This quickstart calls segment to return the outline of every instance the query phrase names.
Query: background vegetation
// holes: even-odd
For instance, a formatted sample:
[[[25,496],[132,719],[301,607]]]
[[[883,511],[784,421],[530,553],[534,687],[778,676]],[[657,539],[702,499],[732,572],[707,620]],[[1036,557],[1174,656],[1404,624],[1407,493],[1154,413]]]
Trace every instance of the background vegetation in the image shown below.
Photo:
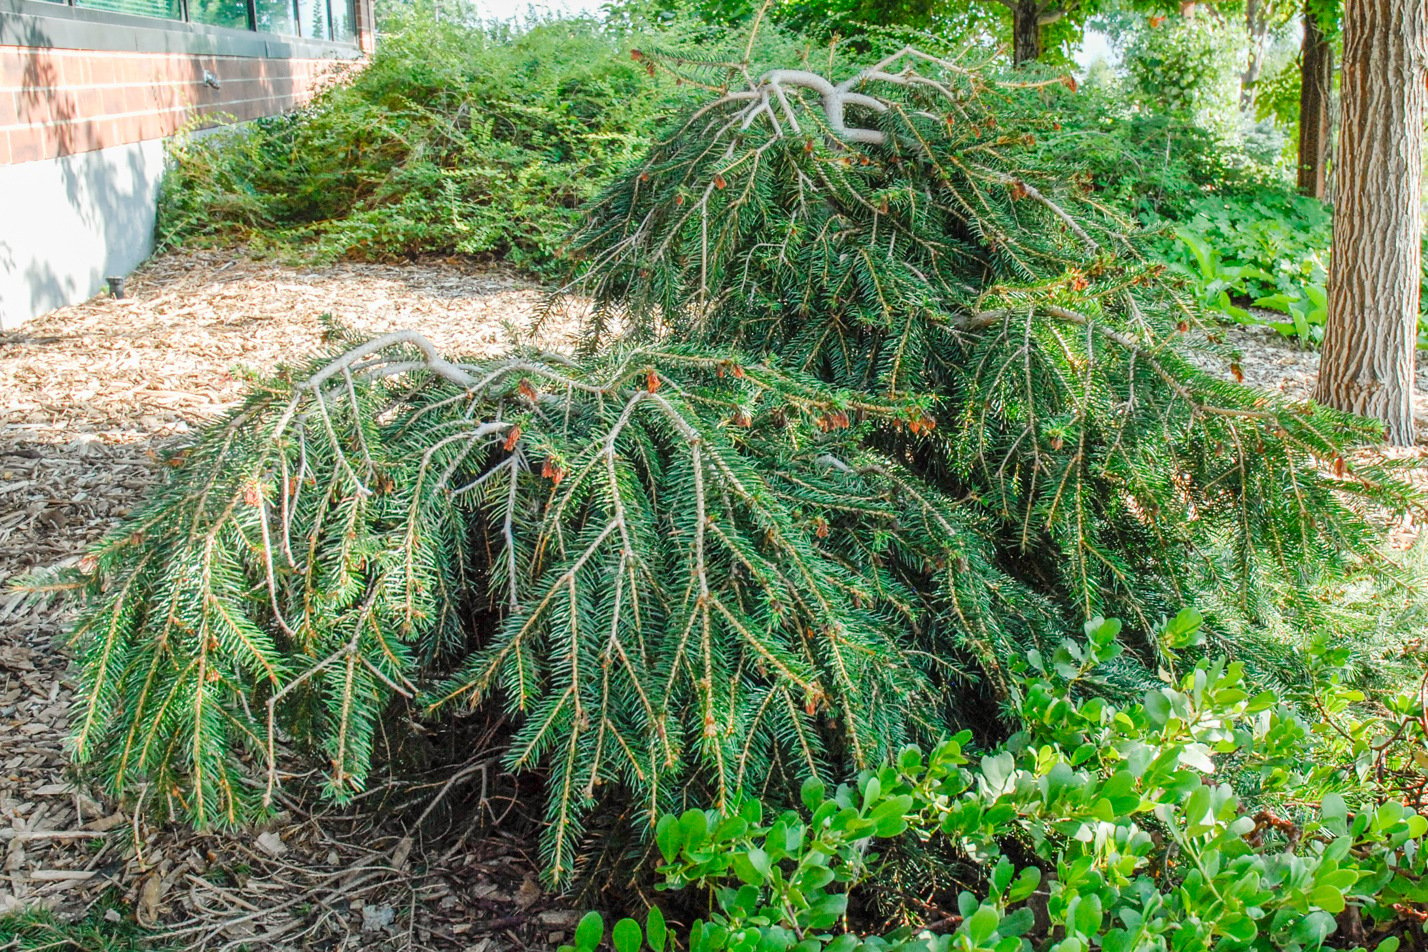
[[[362,72],[327,91],[308,109],[178,144],[161,200],[159,244],[242,241],[253,251],[329,260],[341,257],[384,260],[420,253],[494,255],[548,279],[561,275],[560,248],[581,207],[654,141],[671,116],[704,93],[629,56],[641,48],[707,62],[737,61],[745,38],[736,25],[753,10],[712,5],[686,9],[629,3],[605,20],[556,20],[528,26],[464,24],[459,18],[437,21],[419,4],[392,13],[380,51]],[[1095,67],[1078,95],[1057,100],[1058,144],[1077,147],[1089,189],[1161,234],[1146,241],[1145,252],[1171,266],[1200,303],[1226,321],[1266,324],[1309,345],[1323,337],[1329,215],[1323,203],[1294,192],[1292,140],[1297,120],[1294,62],[1282,54],[1287,17],[1268,38],[1254,98],[1242,112],[1244,63],[1253,39],[1234,17],[1169,18],[1153,29],[1147,14],[1122,13],[1098,20],[1120,40],[1122,73]],[[819,4],[774,7],[785,28],[759,31],[755,60],[786,63],[827,62],[829,34],[855,34],[857,49],[892,49],[909,39],[934,52],[985,49],[1001,40],[998,13],[972,4],[931,13]]]
[[[727,31],[688,20],[661,25],[610,25],[591,20],[555,20],[520,29],[509,25],[469,26],[410,10],[389,20],[380,50],[358,74],[330,88],[309,108],[178,144],[171,151],[173,166],[162,190],[158,231],[159,246],[222,240],[245,242],[250,248],[330,260],[340,257],[380,260],[428,252],[497,256],[538,274],[554,274],[557,249],[583,203],[647,148],[669,115],[701,93],[649,73],[629,52],[647,44],[691,51],[703,56],[735,55],[735,39]],[[795,63],[802,55],[795,42],[771,31],[761,34],[769,52]]]

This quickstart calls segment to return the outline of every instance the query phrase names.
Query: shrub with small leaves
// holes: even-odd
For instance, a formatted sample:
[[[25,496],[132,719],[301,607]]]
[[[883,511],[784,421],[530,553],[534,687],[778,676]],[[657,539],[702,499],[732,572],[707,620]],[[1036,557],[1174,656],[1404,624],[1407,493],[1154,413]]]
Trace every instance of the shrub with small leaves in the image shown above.
[[[1135,85],[1137,98],[1154,111],[1163,111],[1190,119],[1223,139],[1231,139],[1240,131],[1240,74],[1244,67],[1248,42],[1242,23],[1205,14],[1155,18],[1155,25],[1140,30],[1125,54],[1125,64]]]
[[[208,136],[176,139],[170,146],[170,170],[162,187],[157,231],[160,246],[242,242],[251,250],[329,259],[385,260],[423,253],[493,255],[535,273],[553,273],[563,235],[609,178],[644,152],[671,112],[684,108],[698,93],[652,76],[628,54],[631,47],[653,44],[692,50],[731,50],[738,39],[718,29],[686,23],[616,25],[588,19],[551,20],[524,27],[474,25],[409,8],[385,22],[382,41],[369,63],[334,82],[304,108]],[[795,42],[767,30],[761,43],[797,57]]]
[[[905,748],[890,763],[832,791],[812,780],[803,787],[803,809],[772,814],[752,799],[728,811],[693,811],[661,817],[656,829],[663,889],[708,892],[712,911],[682,931],[691,952],[857,950],[1029,952],[1237,949],[1297,951],[1327,948],[1391,950],[1420,947],[1428,899],[1428,819],[1367,785],[1347,797],[1325,789],[1352,777],[1352,771],[1320,756],[1334,728],[1247,684],[1241,665],[1207,660],[1124,706],[1087,696],[1103,666],[1117,655],[1118,623],[1093,620],[1084,641],[1067,641],[1048,657],[1033,656],[1017,677],[1019,730],[1000,748],[974,753],[963,733],[927,751]],[[955,909],[934,928],[916,925],[870,934],[850,920],[850,897],[879,874],[879,851],[907,838],[943,841],[980,869],[975,885],[940,884]],[[664,914],[655,906],[643,931],[633,918],[618,922],[612,938],[618,952],[671,946]],[[565,949],[588,952],[601,946],[603,922],[592,912]],[[1178,617],[1168,639],[1182,645],[1199,629],[1198,617]]]

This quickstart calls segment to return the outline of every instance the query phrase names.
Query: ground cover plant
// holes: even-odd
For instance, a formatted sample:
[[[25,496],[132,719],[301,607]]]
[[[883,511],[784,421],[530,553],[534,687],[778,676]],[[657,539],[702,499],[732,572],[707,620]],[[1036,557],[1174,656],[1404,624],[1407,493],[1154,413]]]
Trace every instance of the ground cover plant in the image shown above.
[[[569,288],[594,302],[584,355],[522,353],[479,362],[440,355],[417,334],[390,335],[256,384],[247,404],[170,455],[166,484],[74,570],[35,584],[80,591],[86,600],[73,638],[82,666],[74,748],[106,790],[199,824],[240,824],[264,812],[288,755],[317,760],[330,796],[354,796],[386,742],[424,721],[461,731],[464,712],[503,710],[511,725],[507,764],[546,779],[546,872],[563,886],[578,868],[591,816],[641,832],[669,808],[791,800],[810,775],[832,780],[878,766],[909,742],[931,747],[964,728],[989,747],[1015,730],[1021,659],[1051,655],[1066,627],[1112,611],[1127,621],[1094,684],[1111,699],[1142,695],[1179,650],[1160,622],[1192,603],[1206,614],[1207,654],[1234,653],[1253,685],[1289,692],[1312,678],[1304,648],[1313,629],[1333,629],[1359,675],[1401,646],[1383,606],[1417,597],[1384,556],[1367,505],[1397,512],[1418,501],[1385,464],[1351,461],[1351,448],[1377,434],[1361,420],[1254,392],[1200,369],[1186,356],[1198,312],[1134,252],[1135,229],[1087,188],[1046,107],[1072,92],[1058,78],[1008,77],[907,49],[880,60],[700,65],[645,49],[632,62],[702,92],[702,102],[599,196],[570,244],[581,270]]]
[[[1171,266],[1208,311],[1236,323],[1269,325],[1281,334],[1311,346],[1321,342],[1327,317],[1327,277],[1331,232],[1331,211],[1323,203],[1283,188],[1263,187],[1205,197],[1187,206],[1180,221],[1150,218],[1165,231],[1151,253]],[[1419,315],[1419,347],[1428,345],[1428,321]]]
[[[693,950],[925,950],[1376,949],[1422,947],[1426,818],[1420,814],[1423,771],[1412,759],[1424,739],[1422,690],[1393,699],[1397,712],[1364,718],[1343,715],[1358,697],[1328,677],[1316,690],[1323,717],[1305,718],[1303,707],[1270,692],[1255,693],[1240,665],[1214,659],[1174,675],[1133,703],[1111,705],[1093,694],[1097,671],[1116,656],[1117,623],[1094,619],[1086,627],[1086,638],[1066,641],[1051,656],[1032,655],[1015,676],[1017,731],[1002,746],[974,752],[964,732],[924,752],[910,746],[888,763],[834,789],[810,779],[801,792],[802,808],[772,811],[750,798],[727,809],[666,814],[656,824],[660,899],[641,920],[620,919],[609,933],[609,945],[620,952],[683,946]],[[883,852],[907,841],[939,844],[961,857],[963,871],[928,890],[917,925],[858,929],[861,894],[883,875]],[[583,952],[602,946],[604,919],[593,912],[583,920],[567,950]],[[1188,613],[1174,620],[1174,642],[1193,642],[1198,620]],[[699,916],[686,926],[664,912],[681,900]],[[1354,759],[1408,769],[1381,774],[1351,768]],[[1320,645],[1315,658],[1331,673],[1335,652]]]
[[[1248,148],[1244,139],[1204,128],[1181,110],[1153,110],[1146,101],[1132,107],[1125,92],[1115,85],[1089,84],[1084,94],[1068,98],[1057,114],[1085,166],[1086,186],[1095,190],[1100,200],[1136,219],[1149,232],[1139,247],[1147,257],[1167,265],[1190,297],[1217,319],[1238,323],[1266,325],[1307,345],[1316,344],[1323,334],[1331,209],[1319,200],[1298,194],[1279,156]]]

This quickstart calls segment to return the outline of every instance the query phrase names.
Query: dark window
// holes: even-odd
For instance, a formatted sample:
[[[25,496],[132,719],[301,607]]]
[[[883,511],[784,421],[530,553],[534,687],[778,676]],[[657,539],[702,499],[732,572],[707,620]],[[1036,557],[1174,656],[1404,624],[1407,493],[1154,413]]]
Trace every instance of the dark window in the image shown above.
[[[236,29],[249,29],[247,0],[188,0],[189,19],[193,22]]]
[[[296,35],[298,31],[292,0],[256,0],[257,29],[262,32]]]
[[[74,0],[74,6],[118,13],[175,19],[182,19],[182,13],[179,0]]]
[[[299,13],[300,33],[302,37],[329,39],[329,22],[327,4],[328,0],[297,0]]]
[[[49,0],[56,3],[116,13],[184,21],[224,28],[351,43],[357,40],[355,9],[356,0]]]
[[[354,42],[356,38],[354,7],[354,0],[330,0],[329,7],[332,19],[332,39],[341,42]]]

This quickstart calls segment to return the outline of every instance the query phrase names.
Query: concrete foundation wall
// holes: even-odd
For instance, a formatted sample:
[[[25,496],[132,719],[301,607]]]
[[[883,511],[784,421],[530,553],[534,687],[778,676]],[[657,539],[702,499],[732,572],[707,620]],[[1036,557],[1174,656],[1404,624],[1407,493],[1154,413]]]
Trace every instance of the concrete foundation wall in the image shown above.
[[[83,300],[103,288],[106,276],[125,276],[152,251],[157,193],[164,166],[163,141],[174,135],[287,112],[309,101],[324,86],[362,65],[374,42],[372,0],[352,2],[355,36],[340,40],[323,26],[314,37],[260,33],[251,3],[247,29],[214,27],[188,21],[186,11],[175,20],[116,13],[62,0],[0,0],[0,331],[59,306]],[[294,19],[291,29],[306,29]]]
[[[163,141],[156,139],[13,165],[0,165],[0,330],[12,329],[21,322],[56,307],[86,299],[104,288],[106,276],[127,274],[147,257],[152,249],[157,196],[164,163]]]

